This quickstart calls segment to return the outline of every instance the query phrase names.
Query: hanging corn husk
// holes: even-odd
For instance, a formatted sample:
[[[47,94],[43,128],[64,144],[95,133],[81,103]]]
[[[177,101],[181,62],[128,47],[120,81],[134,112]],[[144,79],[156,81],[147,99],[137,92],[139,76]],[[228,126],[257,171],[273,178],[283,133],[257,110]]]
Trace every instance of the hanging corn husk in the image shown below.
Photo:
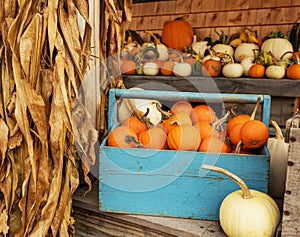
[[[92,28],[89,22],[89,4],[87,0],[82,1],[66,0],[58,1],[22,0],[5,0],[0,2],[0,65],[1,69],[0,106],[0,197],[0,236],[70,236],[74,236],[74,221],[71,215],[72,201],[72,196],[79,184],[79,179],[77,163],[81,158],[85,179],[91,189],[91,183],[87,175],[95,160],[94,144],[98,141],[98,133],[90,121],[84,102],[85,93],[79,94],[79,89],[84,79],[90,59],[91,49],[91,34]],[[77,13],[81,15],[85,22],[83,34],[79,33]]]
[[[268,139],[268,145],[267,145],[270,155],[270,161],[269,184],[269,195],[276,197],[283,197],[285,188],[286,172],[287,167],[288,151],[289,144],[285,142],[285,140],[281,130],[276,121],[270,120],[271,123],[275,129],[276,137],[272,137]]]

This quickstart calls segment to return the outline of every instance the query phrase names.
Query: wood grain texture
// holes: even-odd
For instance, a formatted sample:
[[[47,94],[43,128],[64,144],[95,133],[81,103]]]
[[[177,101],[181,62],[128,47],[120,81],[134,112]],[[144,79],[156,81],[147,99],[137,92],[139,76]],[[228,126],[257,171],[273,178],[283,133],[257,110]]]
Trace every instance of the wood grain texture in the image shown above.
[[[286,188],[284,199],[283,211],[282,226],[282,237],[299,236],[300,234],[300,185],[299,187],[300,179],[300,161],[299,157],[300,151],[300,133],[299,122],[293,124],[298,124],[297,127],[291,127],[287,121],[287,127],[290,127],[289,140],[289,150],[287,171]],[[300,121],[300,119],[298,116],[297,120]]]
[[[281,31],[287,34],[293,24],[297,19],[300,14],[300,0],[267,0],[263,1],[259,0],[209,0],[211,1],[199,0],[188,1],[180,0],[164,1],[152,3],[142,3],[133,5],[133,18],[129,28],[133,30],[141,30],[145,29],[154,30],[160,35],[164,21],[174,19],[179,16],[189,15],[189,21],[198,37],[212,36],[217,37],[213,32],[213,28],[222,28],[226,34],[232,33],[245,27],[253,28],[259,28],[258,32],[259,36],[263,37],[273,31]],[[152,19],[146,19],[150,17]]]

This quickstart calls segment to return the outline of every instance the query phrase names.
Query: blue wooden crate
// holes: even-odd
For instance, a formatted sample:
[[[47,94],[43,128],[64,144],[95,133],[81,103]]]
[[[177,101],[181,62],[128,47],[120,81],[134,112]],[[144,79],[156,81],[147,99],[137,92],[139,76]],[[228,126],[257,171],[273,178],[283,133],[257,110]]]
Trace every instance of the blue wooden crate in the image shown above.
[[[218,173],[206,171],[200,168],[203,163],[218,166],[227,169],[242,178],[250,188],[264,192],[268,191],[269,154],[265,145],[260,154],[253,155],[208,153],[198,152],[163,150],[140,149],[132,148],[118,148],[106,146],[106,138],[100,146],[99,199],[101,211],[135,214],[176,217],[211,220],[218,220],[220,204],[227,195],[240,188],[234,182],[227,177]],[[259,95],[233,94],[222,94],[164,91],[111,89],[109,95],[109,103],[108,124],[109,130],[118,125],[117,114],[117,99],[122,98],[133,98],[177,101],[182,99],[210,103],[245,103],[255,104]],[[270,111],[270,96],[266,95],[261,95],[262,121],[268,126]]]

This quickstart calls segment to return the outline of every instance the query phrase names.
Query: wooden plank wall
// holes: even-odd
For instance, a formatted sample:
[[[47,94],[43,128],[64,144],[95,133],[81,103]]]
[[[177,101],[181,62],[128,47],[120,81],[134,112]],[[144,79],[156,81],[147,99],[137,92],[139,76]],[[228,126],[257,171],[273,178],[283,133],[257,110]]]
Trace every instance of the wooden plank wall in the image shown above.
[[[281,31],[287,34],[292,25],[300,15],[300,0],[208,0],[169,0],[146,3],[139,3],[133,4],[133,14],[132,21],[128,28],[132,30],[142,31],[146,29],[154,32],[160,34],[164,23],[177,17],[185,15],[189,15],[188,22],[193,26],[195,34],[201,39],[207,36],[218,37],[213,29],[222,30],[227,34],[238,32],[247,27],[253,30],[257,30],[258,35],[263,37],[273,31]]]

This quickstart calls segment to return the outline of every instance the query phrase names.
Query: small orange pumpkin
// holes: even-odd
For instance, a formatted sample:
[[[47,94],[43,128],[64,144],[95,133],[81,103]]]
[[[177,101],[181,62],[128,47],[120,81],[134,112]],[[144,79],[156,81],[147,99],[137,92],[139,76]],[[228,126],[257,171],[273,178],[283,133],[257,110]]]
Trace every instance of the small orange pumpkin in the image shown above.
[[[254,78],[263,78],[265,74],[265,70],[266,70],[264,66],[261,64],[255,64],[251,66],[248,72],[249,77]]]
[[[138,137],[140,143],[143,144],[144,148],[153,149],[166,149],[167,147],[167,136],[166,132],[162,129],[157,127],[153,127],[140,133]]]
[[[231,148],[229,144],[227,142],[223,141],[216,137],[210,137],[201,142],[199,149],[200,152],[210,152],[223,153],[227,153],[231,152]]]
[[[207,138],[214,136],[215,137],[219,137],[220,135],[219,131],[216,130],[209,122],[205,121],[203,121],[196,123],[194,126],[198,129],[200,133],[201,139],[203,141]]]
[[[193,108],[193,110],[191,116],[192,123],[195,124],[201,121],[208,121],[206,122],[212,123],[216,121],[217,119],[215,112],[210,106],[206,105],[198,105]]]
[[[241,139],[240,133],[241,129],[241,127],[242,127],[244,123],[236,123],[230,130],[228,134],[230,140],[233,145],[237,145]]]
[[[107,141],[108,146],[126,148],[135,148],[139,146],[137,140],[138,142],[138,139],[137,134],[128,126],[122,125],[115,128],[109,133]]]
[[[216,77],[220,75],[222,66],[221,67],[221,62],[217,60],[211,59],[207,59],[209,60],[205,60],[202,64],[202,74],[203,76],[207,76]]]
[[[175,64],[173,61],[166,61],[164,62],[163,62],[160,68],[160,70],[161,74],[165,76],[169,76],[173,75],[173,68]]]
[[[135,61],[131,60],[124,60],[121,65],[121,70],[122,74],[130,75],[134,75],[136,73],[136,69],[137,65],[136,65]]]
[[[162,124],[168,134],[173,128],[174,128],[180,125],[192,125],[192,122],[190,116],[184,112],[179,112],[175,114],[174,114],[162,123]]]
[[[172,150],[197,151],[198,150],[201,140],[200,134],[198,130],[198,129],[193,126],[189,125],[182,125],[176,127],[170,131],[167,137],[167,139],[168,147]]]
[[[192,27],[190,23],[182,18],[177,19],[165,22],[163,26],[162,33],[162,40],[165,45],[169,48],[175,49],[179,51],[184,51],[185,49],[186,48],[192,44],[194,32]]]
[[[126,125],[130,127],[137,135],[143,131],[147,130],[147,127],[145,123],[144,123],[136,117],[134,116],[130,116],[130,117],[123,121],[122,125]]]
[[[232,127],[236,125],[236,124],[243,123],[249,120],[250,120],[250,116],[246,114],[241,114],[239,115],[238,115],[230,119],[227,124],[226,129],[227,133],[229,133]]]
[[[177,102],[173,104],[170,110],[170,112],[174,114],[180,112],[184,112],[188,115],[190,116],[193,110],[193,108],[191,104],[187,101],[181,100],[182,101],[177,101]]]
[[[241,128],[240,133],[242,143],[245,148],[254,149],[260,148],[261,147],[265,145],[268,140],[269,136],[268,128],[267,127],[262,121],[258,120],[250,120],[243,124]]]

